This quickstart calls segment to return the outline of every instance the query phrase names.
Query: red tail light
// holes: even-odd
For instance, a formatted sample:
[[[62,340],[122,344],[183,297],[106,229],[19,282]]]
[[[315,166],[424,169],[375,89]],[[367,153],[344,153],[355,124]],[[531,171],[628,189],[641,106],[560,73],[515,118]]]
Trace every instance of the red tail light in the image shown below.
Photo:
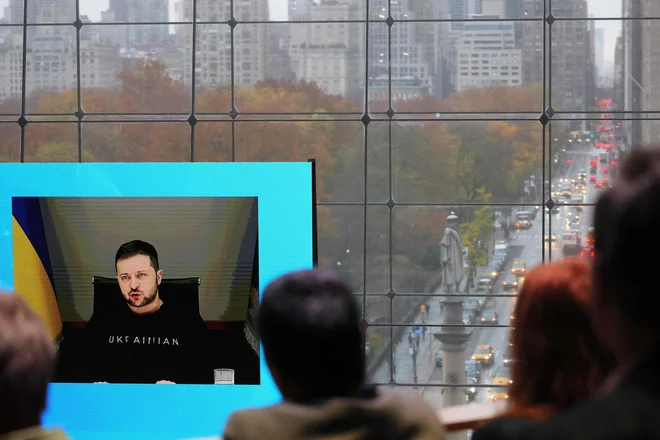
[[[593,251],[591,253],[591,257],[594,257],[595,255]]]
[[[584,257],[584,252],[581,252],[580,255],[582,257]]]

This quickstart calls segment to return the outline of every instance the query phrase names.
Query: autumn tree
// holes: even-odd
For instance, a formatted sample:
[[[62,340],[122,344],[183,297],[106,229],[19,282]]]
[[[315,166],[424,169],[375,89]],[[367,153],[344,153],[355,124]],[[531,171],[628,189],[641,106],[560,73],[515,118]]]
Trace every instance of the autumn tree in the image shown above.
[[[488,265],[488,255],[487,246],[493,232],[493,215],[492,208],[487,205],[492,199],[492,195],[485,190],[485,188],[481,188],[477,190],[476,202],[485,204],[486,206],[481,207],[475,210],[472,220],[466,223],[461,223],[460,228],[464,245],[468,250],[468,280],[472,280],[476,272],[476,267]]]

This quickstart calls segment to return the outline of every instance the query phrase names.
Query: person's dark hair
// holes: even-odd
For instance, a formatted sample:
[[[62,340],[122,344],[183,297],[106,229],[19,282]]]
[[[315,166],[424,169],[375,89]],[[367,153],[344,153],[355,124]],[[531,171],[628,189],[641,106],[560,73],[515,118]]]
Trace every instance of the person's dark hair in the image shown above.
[[[20,296],[0,292],[0,435],[13,431],[39,425],[41,413],[46,407],[47,388],[54,372],[56,353],[55,345],[46,326],[40,318]]]
[[[331,271],[322,269],[292,272],[273,281],[265,289],[257,315],[257,331],[261,339],[266,358],[277,370],[278,374],[297,387],[305,395],[296,397],[309,400],[353,395],[360,387],[364,379],[364,356],[359,310],[349,285]]]
[[[657,283],[653,275],[658,267],[658,258],[654,257],[660,247],[660,148],[637,150],[631,153],[621,168],[615,185],[601,196],[596,205],[594,217],[595,234],[594,283],[598,294],[621,310],[624,316],[633,324],[651,329],[660,329],[660,322],[657,318],[657,310],[660,305],[660,297],[656,294]]]
[[[117,261],[124,260],[139,255],[141,255],[149,257],[151,265],[157,273],[159,269],[159,265],[158,254],[154,246],[144,241],[138,240],[134,240],[129,242],[122,244],[117,251],[115,257],[115,270],[117,267]]]

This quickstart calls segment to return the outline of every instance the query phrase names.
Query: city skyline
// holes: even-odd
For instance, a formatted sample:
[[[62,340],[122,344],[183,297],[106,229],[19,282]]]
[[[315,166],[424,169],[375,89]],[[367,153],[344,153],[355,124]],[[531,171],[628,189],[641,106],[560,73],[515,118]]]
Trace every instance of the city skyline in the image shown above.
[[[589,10],[590,17],[598,18],[617,18],[621,17],[621,0],[588,0]],[[616,39],[621,31],[621,22],[615,20],[611,21],[597,21],[596,28],[605,28],[605,61],[614,61],[614,50],[616,43]],[[101,18],[101,12],[108,8],[109,0],[86,0],[80,2],[80,11],[82,15],[86,15],[93,21],[99,21]],[[287,20],[288,11],[287,0],[269,0],[270,18],[275,21],[283,21]],[[9,0],[0,0],[0,11],[9,4]],[[173,13],[174,7],[174,0],[169,0],[170,8],[170,13]]]

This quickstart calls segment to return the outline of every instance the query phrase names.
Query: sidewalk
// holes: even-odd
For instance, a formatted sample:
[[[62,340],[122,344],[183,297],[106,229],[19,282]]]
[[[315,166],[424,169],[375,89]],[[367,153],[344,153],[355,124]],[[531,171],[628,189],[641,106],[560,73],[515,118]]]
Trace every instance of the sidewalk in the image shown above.
[[[394,379],[399,383],[414,383],[414,372],[412,356],[409,353],[408,335],[412,332],[412,327],[406,327],[399,341],[395,341],[393,357],[394,364],[396,367],[396,375]],[[417,369],[418,383],[423,384],[427,383],[433,371],[435,364],[435,355],[436,351],[432,348],[434,340],[432,332],[435,328],[431,327],[427,329],[425,336],[420,339],[417,360]],[[428,301],[431,310],[426,318],[426,323],[438,326],[441,322],[440,298],[433,298]],[[380,365],[371,381],[379,383],[388,383],[391,378],[391,373],[390,358],[386,357],[384,362]],[[418,317],[415,322],[416,325],[421,325],[421,318]]]

